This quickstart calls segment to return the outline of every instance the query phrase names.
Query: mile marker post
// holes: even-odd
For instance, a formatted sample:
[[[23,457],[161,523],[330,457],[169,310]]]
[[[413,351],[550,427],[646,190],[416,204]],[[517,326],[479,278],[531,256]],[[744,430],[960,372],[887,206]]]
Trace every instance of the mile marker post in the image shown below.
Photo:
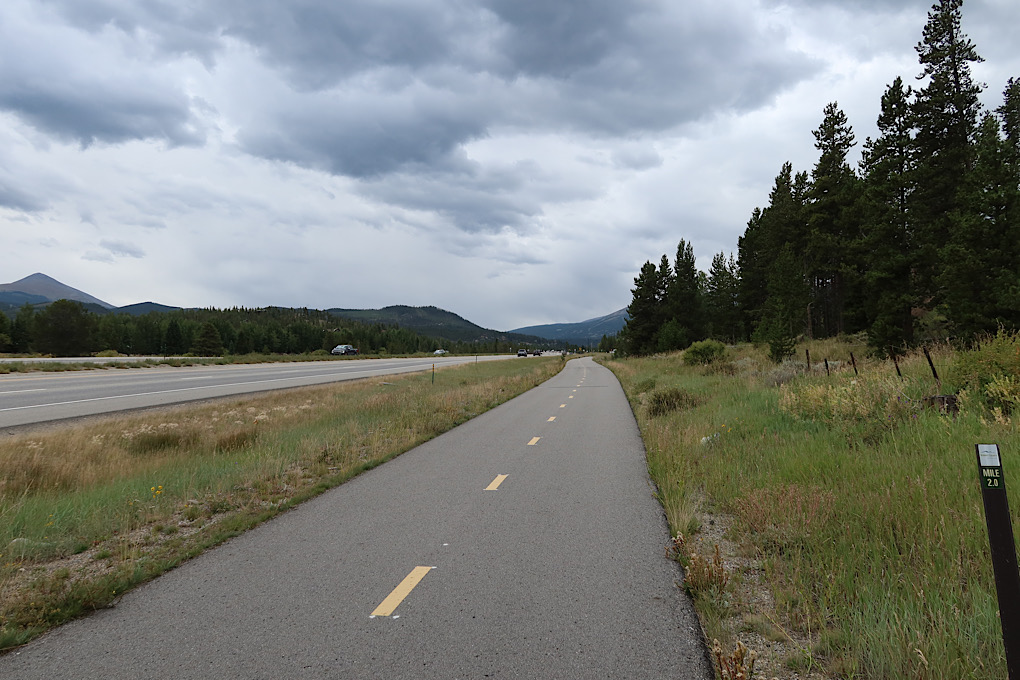
[[[976,448],[984,508],[997,595],[1008,674],[1009,680],[1020,680],[1020,578],[1005,486],[998,446],[994,444],[977,444]]]

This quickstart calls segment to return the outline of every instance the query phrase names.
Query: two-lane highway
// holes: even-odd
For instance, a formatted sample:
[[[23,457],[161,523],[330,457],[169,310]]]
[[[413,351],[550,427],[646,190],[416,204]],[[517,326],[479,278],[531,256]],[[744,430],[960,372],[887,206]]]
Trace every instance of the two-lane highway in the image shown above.
[[[443,357],[349,360],[263,364],[237,364],[218,366],[157,367],[56,372],[11,373],[0,375],[0,428],[32,424],[64,419],[277,389],[306,386],[346,380],[428,370],[432,368],[481,361],[507,359],[511,356]]]
[[[60,678],[407,678],[674,678],[709,680],[714,677],[692,604],[676,583],[683,578],[679,566],[664,555],[670,534],[647,473],[643,446],[625,395],[611,372],[588,359],[578,359],[546,383],[192,561],[125,596],[115,607],[69,624],[0,659],[0,678],[18,680]]]

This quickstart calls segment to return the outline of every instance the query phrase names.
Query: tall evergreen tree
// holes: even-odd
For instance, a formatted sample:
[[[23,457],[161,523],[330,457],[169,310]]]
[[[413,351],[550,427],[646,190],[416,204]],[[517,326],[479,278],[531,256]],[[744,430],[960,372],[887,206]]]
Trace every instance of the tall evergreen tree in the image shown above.
[[[966,175],[961,194],[961,207],[956,226],[944,251],[944,267],[937,280],[943,292],[947,318],[957,333],[968,337],[984,332],[994,332],[1001,323],[1015,327],[1020,320],[1020,299],[1015,294],[1020,281],[1020,229],[1014,220],[1016,215],[1017,187],[1014,173],[1010,167],[1008,143],[1001,137],[997,118],[986,113],[980,125],[975,145],[975,160],[973,169]]]
[[[720,252],[713,257],[706,284],[705,307],[708,336],[730,343],[735,343],[744,337],[739,300],[739,273],[736,262],[731,252],[728,260],[724,253]]]
[[[191,349],[192,353],[198,356],[219,356],[223,354],[224,349],[221,337],[216,325],[211,321],[206,321],[202,326],[198,336],[195,340],[194,344]]]
[[[749,337],[750,332],[758,325],[767,295],[767,282],[768,262],[762,223],[762,210],[756,206],[746,226],[744,233],[738,239],[738,254],[737,267],[740,273],[738,284],[738,306],[740,310],[741,324],[745,333],[744,338]]]
[[[807,240],[807,231],[805,219],[805,202],[810,186],[806,173],[793,174],[792,164],[788,162],[783,165],[770,193],[768,206],[753,217],[744,236],[738,243],[739,268],[741,273],[741,304],[745,315],[746,329],[752,333],[761,320],[767,300],[768,278],[780,252],[788,245],[795,258],[798,276],[803,273],[803,255]]]
[[[865,271],[864,299],[869,320],[869,344],[883,354],[912,344],[914,331],[911,310],[914,304],[914,292],[911,275],[915,245],[911,228],[909,204],[912,195],[913,165],[912,115],[910,109],[911,87],[904,87],[902,78],[897,77],[882,96],[881,111],[877,123],[879,135],[875,140],[866,139],[860,167],[865,180],[862,201],[862,258]]]
[[[655,336],[663,322],[662,306],[658,295],[660,278],[656,266],[647,260],[635,280],[635,286],[632,290],[632,300],[627,310],[629,316],[621,333],[627,351],[632,354],[647,354],[655,351]]]
[[[11,333],[12,347],[12,351],[18,353],[27,353],[33,350],[35,328],[35,320],[36,314],[34,308],[26,302],[18,311],[13,321]]]
[[[916,129],[915,146],[917,157],[916,200],[914,204],[917,250],[914,264],[923,297],[929,307],[940,304],[945,298],[935,281],[949,254],[943,251],[964,211],[961,182],[973,166],[973,146],[980,109],[979,95],[982,87],[972,79],[971,65],[983,61],[973,44],[961,30],[961,8],[964,0],[938,0],[929,11],[922,40],[916,47],[922,69],[919,80],[927,79],[926,85],[918,91],[913,106]]]
[[[174,356],[183,354],[187,348],[183,331],[180,322],[175,318],[171,318],[167,325],[164,340],[164,354]]]
[[[808,318],[808,333],[824,337],[841,333],[845,330],[844,310],[848,291],[857,280],[851,249],[858,239],[859,226],[853,213],[856,200],[856,175],[847,162],[847,155],[855,143],[854,134],[846,116],[835,101],[825,106],[823,122],[813,133],[820,156],[813,170],[806,211],[808,233],[805,251],[805,266],[812,289],[812,311]]]
[[[37,350],[43,353],[63,357],[88,355],[92,350],[92,337],[96,322],[95,316],[88,311],[81,302],[62,299],[51,303],[41,312],[36,315],[35,324],[35,345]]]
[[[780,251],[768,276],[768,296],[760,324],[756,330],[753,338],[756,342],[768,344],[771,358],[778,363],[792,354],[796,338],[805,330],[806,318],[804,311],[810,297],[810,291],[799,264],[799,259],[791,245],[787,244]]]
[[[703,323],[703,306],[699,276],[692,244],[682,238],[678,244],[673,277],[673,284],[669,292],[666,315],[668,320],[674,320],[680,329],[684,330],[683,337],[680,341],[681,346],[671,349],[682,349],[694,341],[704,338]]]
[[[5,313],[0,312],[0,352],[6,352],[10,351],[12,344],[11,331],[12,333],[12,322]]]

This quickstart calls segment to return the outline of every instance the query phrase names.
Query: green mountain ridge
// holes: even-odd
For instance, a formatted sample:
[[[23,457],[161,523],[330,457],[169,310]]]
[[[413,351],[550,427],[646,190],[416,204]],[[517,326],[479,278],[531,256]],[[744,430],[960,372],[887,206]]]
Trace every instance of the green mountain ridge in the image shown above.
[[[495,342],[548,348],[561,346],[554,338],[535,334],[487,329],[477,325],[452,312],[433,306],[416,307],[403,305],[396,305],[377,309],[356,309],[334,308],[322,310],[325,314],[366,324],[376,324],[409,330],[421,335],[451,342],[482,343]],[[25,303],[40,309],[61,298],[82,303],[88,311],[100,316],[112,314],[126,314],[134,316],[181,311],[182,308],[163,305],[150,301],[119,307],[115,307],[81,291],[66,285],[44,274],[38,273],[12,283],[0,284],[0,311],[13,318]],[[294,309],[301,313],[309,310]]]

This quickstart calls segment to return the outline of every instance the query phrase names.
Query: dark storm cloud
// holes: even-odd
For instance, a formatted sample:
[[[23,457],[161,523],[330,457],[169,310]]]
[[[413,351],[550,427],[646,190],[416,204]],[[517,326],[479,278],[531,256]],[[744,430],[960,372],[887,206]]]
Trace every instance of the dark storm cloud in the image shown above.
[[[0,110],[7,110],[42,132],[86,146],[96,142],[117,143],[140,139],[162,140],[173,146],[200,144],[205,139],[202,127],[192,110],[192,100],[171,76],[160,71],[160,65],[143,61],[65,27],[43,26],[34,17],[18,14],[12,12],[0,25]]]
[[[724,3],[674,10],[672,4],[647,0],[560,0],[489,0],[477,3],[425,1],[230,0],[212,4],[194,3],[46,0],[70,25],[96,35],[113,30],[136,41],[148,41],[159,54],[191,55],[214,68],[227,40],[238,40],[253,48],[256,58],[283,78],[299,103],[301,94],[328,93],[335,101],[317,100],[318,112],[281,105],[247,123],[238,133],[242,148],[252,154],[357,177],[405,170],[409,164],[449,163],[457,147],[483,136],[495,126],[607,136],[668,129],[724,110],[756,108],[813,71],[813,63],[784,47],[782,35],[765,30]],[[26,82],[21,71],[13,71],[0,88],[0,104],[41,129],[84,144],[154,138],[181,145],[202,142],[195,103],[174,83],[148,86],[126,79],[105,81],[72,71]],[[407,90],[407,83],[432,92],[431,102],[405,101],[397,90]],[[479,106],[480,96],[501,106]]]
[[[380,201],[439,216],[440,228],[455,224],[461,231],[495,233],[507,227],[518,233],[525,231],[530,219],[542,214],[541,199],[530,191],[530,184],[542,183],[536,172],[523,167],[451,173],[399,174],[388,177],[383,181],[366,182],[363,186],[364,193]]]
[[[220,23],[213,3],[169,2],[162,0],[136,0],[127,3],[116,0],[41,0],[43,4],[60,13],[69,24],[91,33],[98,34],[111,28],[137,38],[142,32],[160,55],[189,55],[210,66],[222,43],[219,31]]]
[[[243,128],[238,135],[239,144],[245,151],[254,155],[355,177],[373,177],[416,166],[423,170],[450,169],[464,162],[456,151],[463,143],[485,134],[485,103],[473,101],[473,94],[464,97],[413,86],[407,91],[392,93],[315,93],[269,104],[257,115],[256,122]]]
[[[96,142],[117,143],[138,139],[152,139],[163,140],[174,146],[199,144],[205,139],[201,127],[191,114],[187,99],[179,94],[139,90],[127,92],[117,85],[61,81],[28,84],[0,76],[0,109],[11,111],[36,128],[62,139],[76,141],[84,147]]]
[[[38,197],[13,185],[13,183],[0,176],[0,207],[9,208],[17,211],[30,212],[37,212],[43,210],[48,207],[47,203]]]
[[[485,18],[468,4],[409,0],[381,3],[376,0],[350,0],[340,3],[318,0],[283,2],[279,0],[238,0],[225,24],[224,33],[256,47],[267,65],[282,70],[291,84],[298,90],[326,89],[368,70],[387,68],[415,71],[436,64],[455,62],[472,70],[471,56],[459,47],[462,41],[473,42],[475,31],[484,30]]]
[[[352,2],[340,9],[329,3],[304,2],[292,4],[261,0],[224,32],[255,47],[260,60],[285,78],[292,95],[263,103],[238,133],[238,144],[249,154],[371,181],[391,174],[414,175],[425,186],[433,184],[436,174],[463,177],[473,172],[461,149],[497,130],[579,135],[604,139],[667,130],[726,111],[742,111],[761,106],[818,68],[810,59],[785,47],[785,36],[720,5],[674,12],[668,4],[653,2],[516,2],[497,0],[477,5],[458,4],[454,15],[447,4]],[[385,200],[412,209],[432,208],[466,231],[515,226],[540,212],[513,194],[468,181],[439,192],[391,191]],[[636,168],[654,167],[654,158],[634,162]],[[376,185],[366,191],[378,196]]]

